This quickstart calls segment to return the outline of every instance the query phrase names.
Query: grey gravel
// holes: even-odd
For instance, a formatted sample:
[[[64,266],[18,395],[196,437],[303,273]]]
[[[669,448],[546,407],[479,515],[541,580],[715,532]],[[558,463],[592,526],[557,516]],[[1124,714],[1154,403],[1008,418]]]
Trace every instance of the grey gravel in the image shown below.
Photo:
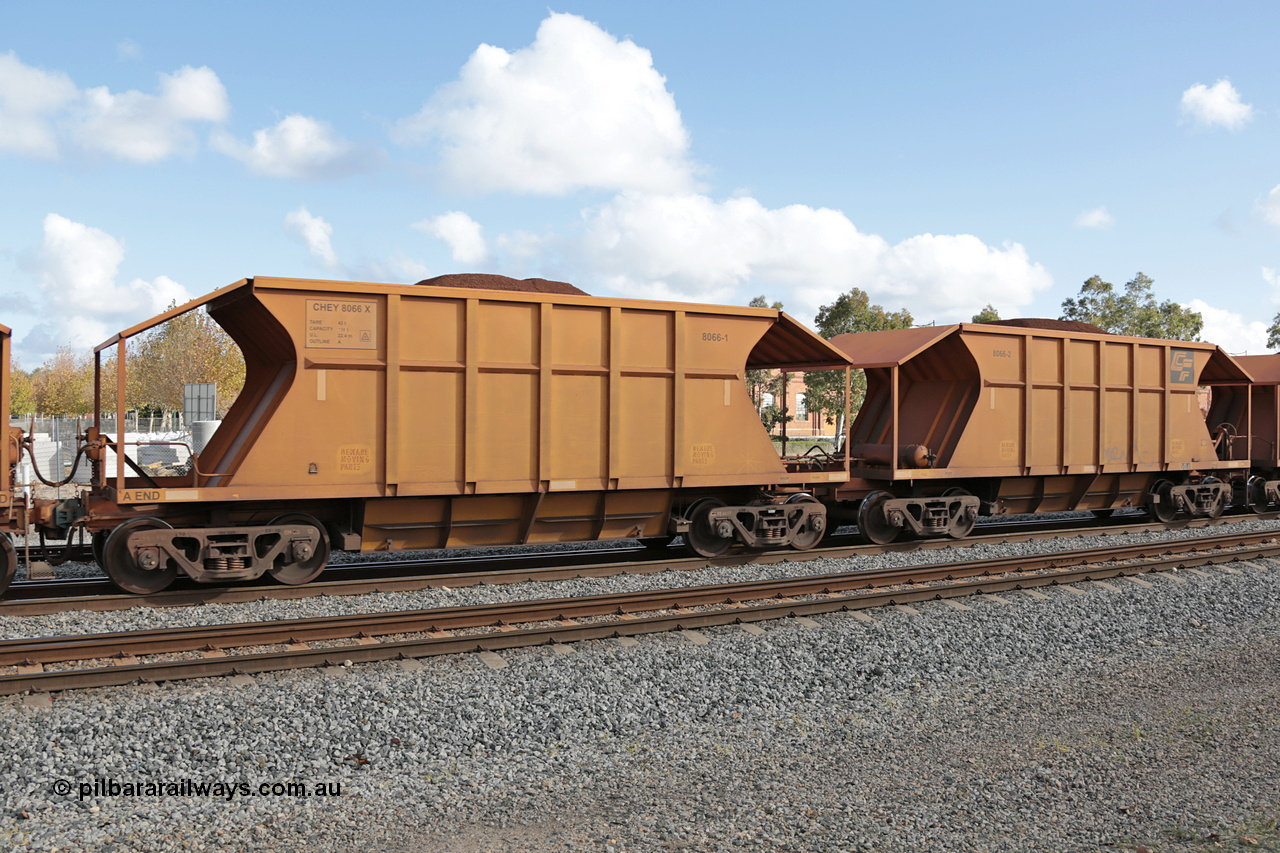
[[[390,663],[262,675],[237,686],[218,680],[57,694],[47,710],[5,698],[8,723],[0,733],[0,840],[12,849],[125,850],[427,851],[1138,850],[1278,849],[1280,843],[1280,564],[1150,577],[1151,587],[1115,580],[1116,592],[1086,584],[1086,596],[1055,588],[1044,601],[1019,593],[965,600],[969,611],[926,602],[915,616],[891,607],[870,611],[873,625],[846,615],[818,616],[812,629],[790,620],[765,624],[760,637],[731,626],[708,630],[702,645],[673,634],[579,644],[566,656],[541,648],[503,652],[506,668],[491,669],[473,655],[423,660],[409,669]],[[98,778],[131,781],[342,784],[334,797],[77,795],[75,786]],[[230,622],[230,607],[155,612],[217,618]],[[69,797],[50,790],[59,778],[74,783]],[[507,587],[453,593],[508,595]],[[360,610],[373,602],[341,599],[342,606]],[[901,559],[950,559],[943,551]],[[600,589],[601,581],[581,581],[573,589]],[[802,573],[831,570],[806,563]]]

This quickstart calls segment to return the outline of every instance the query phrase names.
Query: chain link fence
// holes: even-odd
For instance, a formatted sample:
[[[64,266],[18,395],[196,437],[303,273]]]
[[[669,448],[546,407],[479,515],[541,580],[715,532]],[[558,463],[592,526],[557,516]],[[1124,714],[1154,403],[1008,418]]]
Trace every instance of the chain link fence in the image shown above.
[[[18,486],[35,486],[40,482],[35,470],[47,480],[60,481],[71,475],[71,483],[56,490],[56,497],[70,496],[77,488],[90,482],[91,470],[88,460],[82,458],[72,474],[82,435],[94,423],[91,417],[26,417],[10,419],[10,425],[21,428],[31,440],[31,452],[23,454],[16,473]],[[125,420],[125,455],[148,473],[164,475],[185,473],[189,468],[192,431],[178,412],[160,416],[140,416],[130,413]],[[100,428],[113,442],[117,435],[117,418],[113,414],[100,420]],[[116,464],[114,451],[108,449],[105,462],[106,472],[114,472]],[[148,444],[148,442],[169,442],[164,444]]]

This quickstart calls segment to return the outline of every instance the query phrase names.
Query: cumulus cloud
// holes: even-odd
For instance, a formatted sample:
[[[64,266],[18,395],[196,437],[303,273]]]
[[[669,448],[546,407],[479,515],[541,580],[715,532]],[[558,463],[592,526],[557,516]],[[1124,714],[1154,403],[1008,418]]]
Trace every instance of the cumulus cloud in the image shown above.
[[[541,23],[533,45],[511,52],[483,43],[462,67],[458,80],[440,88],[417,114],[399,122],[396,137],[403,144],[434,142],[439,145],[443,169],[452,182],[465,190],[560,194],[580,188],[613,190],[684,191],[692,188],[692,168],[687,158],[688,136],[665,80],[654,68],[650,52],[627,40],[619,40],[591,22],[571,14],[553,13]]]
[[[1204,323],[1199,339],[1217,344],[1230,353],[1235,354],[1261,354],[1267,351],[1267,324],[1259,321],[1247,321],[1240,314],[1223,309],[1216,308],[1199,299],[1194,299],[1182,306],[1198,312],[1203,316]]]
[[[1184,91],[1181,98],[1181,111],[1184,118],[1207,127],[1220,126],[1234,131],[1241,129],[1253,114],[1253,106],[1241,102],[1239,92],[1225,78],[1220,80],[1211,87],[1198,83]]]
[[[212,69],[184,67],[171,74],[160,74],[159,93],[154,95],[133,90],[113,94],[106,86],[81,90],[64,74],[47,72],[24,64],[11,52],[0,57],[0,148],[26,156],[55,160],[66,141],[83,149],[139,163],[155,162],[191,148],[196,140],[193,124],[224,122],[229,114],[229,103],[224,86]]]
[[[283,227],[288,234],[306,246],[311,256],[330,274],[353,280],[399,282],[414,282],[430,276],[428,267],[415,259],[400,257],[383,260],[361,260],[349,264],[343,261],[333,246],[334,226],[322,217],[314,215],[303,205],[285,216]]]
[[[116,282],[118,271],[124,257],[124,247],[117,239],[98,229],[50,212],[44,219],[42,244],[30,266],[37,277],[39,314],[47,318],[35,327],[25,348],[29,351],[42,349],[46,355],[57,346],[65,344],[78,348],[95,346],[119,328],[163,311],[172,303],[188,301],[191,297],[183,286],[164,275],[149,281],[137,277],[124,285]]]
[[[445,242],[450,248],[453,260],[459,263],[472,265],[484,262],[488,256],[488,251],[481,225],[464,212],[453,211],[434,218],[414,223],[412,227]]]
[[[341,268],[341,262],[332,246],[333,226],[324,219],[311,214],[306,207],[302,206],[286,215],[284,222],[285,231],[304,244],[308,249],[312,257],[328,268]]]
[[[13,52],[0,55],[0,151],[10,151],[25,156],[43,159],[55,159],[59,153],[58,139],[53,122],[79,95],[78,89],[67,75],[55,72],[48,72],[23,64]]]
[[[1258,210],[1266,221],[1273,225],[1280,227],[1280,185],[1278,185],[1271,190],[1266,199],[1258,204]]]
[[[294,114],[286,117],[273,127],[255,131],[252,145],[241,142],[225,132],[215,133],[211,139],[212,147],[246,164],[252,172],[271,177],[294,179],[318,179],[336,177],[361,170],[369,164],[370,156],[336,134],[331,125],[307,116]]]
[[[909,307],[921,320],[960,321],[989,303],[1006,314],[1030,303],[1035,292],[1051,285],[1051,278],[1041,265],[1032,263],[1021,244],[990,247],[973,235],[918,235],[892,245],[878,235],[862,233],[841,211],[796,205],[770,210],[753,198],[741,197],[719,202],[700,194],[660,195],[629,193],[584,213],[583,230],[570,250],[583,281],[592,280],[631,296],[704,302],[742,302],[743,288],[786,288],[788,309],[803,317],[853,287],[860,287],[889,307]]]
[[[1074,221],[1075,227],[1102,230],[1107,229],[1113,226],[1115,221],[1104,205],[1099,207],[1079,214]]]
[[[160,94],[151,95],[133,90],[114,95],[105,86],[85,90],[82,105],[75,117],[75,137],[82,147],[106,153],[121,159],[142,163],[155,162],[195,146],[195,135],[190,124],[197,122],[220,123],[229,116],[229,104],[225,89],[216,74],[208,67],[194,68],[187,66],[172,74],[160,74]]]

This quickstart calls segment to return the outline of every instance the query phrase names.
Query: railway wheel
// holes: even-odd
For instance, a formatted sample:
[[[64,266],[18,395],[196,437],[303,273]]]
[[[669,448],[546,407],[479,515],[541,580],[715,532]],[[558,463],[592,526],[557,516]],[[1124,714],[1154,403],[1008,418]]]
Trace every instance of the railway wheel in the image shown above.
[[[128,541],[133,534],[140,531],[170,528],[170,525],[159,519],[146,517],[129,520],[112,530],[102,547],[103,567],[113,582],[123,590],[137,594],[148,594],[158,592],[166,588],[177,578],[178,568],[167,563],[155,568],[145,568],[138,563]]]
[[[888,544],[898,537],[901,529],[889,523],[885,514],[884,504],[894,497],[887,491],[876,491],[864,498],[858,510],[857,523],[862,536],[868,543],[883,545]]]
[[[709,515],[712,510],[726,506],[725,502],[712,498],[708,498],[697,502],[693,507],[690,516],[689,530],[684,535],[687,544],[700,555],[706,557],[716,557],[724,554],[735,543],[732,535],[724,536],[712,526]]]
[[[1162,479],[1156,481],[1152,486],[1147,496],[1146,503],[1146,510],[1158,520],[1165,523],[1172,522],[1178,512],[1172,497],[1173,482]]]
[[[806,522],[793,532],[791,539],[791,545],[794,549],[803,551],[811,549],[828,537],[830,529],[824,516],[810,516]],[[787,500],[786,504],[817,504],[821,502],[809,495],[797,495]]]
[[[110,531],[104,530],[95,530],[91,536],[91,547],[93,556],[99,568],[105,570],[105,559],[104,554],[106,542],[110,534]]]
[[[976,509],[972,513],[963,510],[949,529],[947,535],[954,539],[962,539],[968,536],[973,530],[976,524]],[[971,492],[959,487],[950,487],[943,492],[943,497],[971,496]]]
[[[1221,517],[1225,510],[1227,502],[1225,494],[1220,494],[1219,499],[1215,500],[1213,504],[1208,510],[1207,515],[1209,518],[1214,519]],[[1215,477],[1206,477],[1203,482],[1207,484],[1221,482]]]
[[[955,539],[962,539],[968,536],[973,530],[976,524],[976,515],[972,514],[969,510],[962,510],[948,530],[948,537]]]
[[[0,533],[0,594],[4,593],[10,585],[15,577],[17,564],[17,555],[16,550],[10,538],[6,535]]]
[[[289,525],[306,525],[314,528],[318,535],[318,542],[310,555],[287,564],[271,568],[267,571],[276,581],[288,585],[299,585],[307,583],[319,575],[326,568],[331,552],[331,546],[323,525],[315,517],[300,513],[290,513],[278,517],[270,522],[270,526]]]
[[[1248,478],[1245,488],[1245,499],[1246,505],[1250,511],[1257,513],[1265,512],[1268,504],[1265,488],[1265,480],[1260,476],[1255,475]]]

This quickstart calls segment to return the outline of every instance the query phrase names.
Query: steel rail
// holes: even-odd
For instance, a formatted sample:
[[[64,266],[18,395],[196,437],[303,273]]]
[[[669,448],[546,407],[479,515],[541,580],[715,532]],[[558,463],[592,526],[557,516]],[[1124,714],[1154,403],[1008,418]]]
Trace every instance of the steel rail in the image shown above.
[[[597,596],[418,611],[27,640],[0,642],[0,665],[21,666],[19,673],[0,676],[0,694],[124,684],[140,679],[153,681],[285,669],[343,660],[366,661],[505,648],[707,626],[881,606],[1152,572],[1166,569],[1280,556],[1280,542],[1274,533],[1239,537],[1207,547],[1202,543],[1148,543],[1043,556],[929,566]],[[76,670],[33,671],[44,663],[102,659],[120,657],[122,665]],[[197,660],[136,663],[137,655],[181,652],[202,648],[210,657]],[[225,656],[224,648],[288,644],[286,651]],[[360,644],[333,648],[298,648],[307,641],[355,638]],[[372,637],[425,633],[432,636],[382,642]],[[481,634],[454,637],[453,630],[498,629]],[[606,622],[583,625],[573,619],[615,617]],[[519,628],[513,625],[551,622],[555,625]],[[793,596],[823,596],[798,602]]]
[[[839,558],[1053,538],[1086,537],[1177,529],[1208,528],[1245,520],[1280,518],[1275,514],[1180,520],[1169,525],[1138,518],[1118,524],[1110,520],[1085,521],[1078,519],[1004,522],[987,526],[995,529],[963,539],[914,539],[882,546],[857,543],[852,535],[838,537],[834,544],[808,551],[780,550],[750,554],[734,553],[708,560],[684,549],[604,548],[524,554],[486,554],[457,557],[344,563],[331,566],[320,579],[301,586],[283,586],[266,578],[247,584],[229,587],[202,585],[180,579],[178,587],[148,595],[123,594],[106,578],[73,578],[15,583],[0,602],[0,615],[39,615],[73,610],[104,611],[144,606],[164,607],[310,597],[408,591],[441,586],[453,587],[558,580],[741,565],[798,562],[822,558]]]

